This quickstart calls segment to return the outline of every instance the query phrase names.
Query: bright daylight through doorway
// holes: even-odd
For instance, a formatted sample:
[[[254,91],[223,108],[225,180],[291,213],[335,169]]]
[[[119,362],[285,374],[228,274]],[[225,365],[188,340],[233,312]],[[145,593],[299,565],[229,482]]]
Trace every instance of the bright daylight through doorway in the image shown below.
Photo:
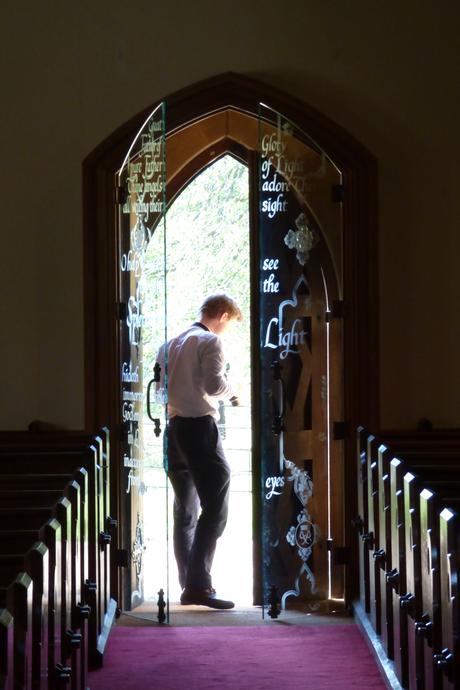
[[[155,324],[159,321],[154,311],[160,306],[157,291],[158,275],[166,269],[167,315],[167,338],[175,336],[196,320],[198,309],[206,295],[216,291],[226,291],[235,298],[243,311],[244,320],[223,336],[229,378],[238,391],[242,403],[239,408],[221,404],[219,425],[227,458],[232,470],[229,518],[224,534],[218,541],[212,573],[214,585],[222,595],[229,596],[239,605],[252,604],[253,577],[250,378],[250,278],[248,168],[227,154],[218,160],[195,178],[176,199],[167,212],[165,252],[163,245],[163,230],[154,234],[146,253],[144,271],[144,310],[147,326],[144,331],[143,350],[145,386],[150,379],[158,348],[164,336],[156,331]],[[169,598],[171,602],[179,601],[180,589],[172,546],[172,489],[167,486],[161,460],[161,448],[153,433],[153,425],[145,413],[143,423],[145,450],[144,482],[146,489],[144,496],[144,601],[156,600],[160,587],[166,592],[169,584]]]

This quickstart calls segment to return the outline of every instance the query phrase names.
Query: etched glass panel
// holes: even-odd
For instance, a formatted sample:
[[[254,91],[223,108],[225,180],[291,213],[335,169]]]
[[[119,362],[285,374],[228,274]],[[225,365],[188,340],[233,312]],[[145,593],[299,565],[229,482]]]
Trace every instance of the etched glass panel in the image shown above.
[[[156,553],[155,583],[167,599],[167,483],[163,465],[164,459],[163,436],[165,417],[166,389],[158,390],[159,372],[152,367],[147,371],[144,365],[143,344],[147,338],[158,348],[166,340],[165,245],[166,234],[165,215],[165,129],[164,104],[160,104],[149,116],[133,142],[118,174],[117,185],[119,212],[119,297],[121,384],[121,404],[123,475],[121,483],[124,499],[123,548],[127,550],[130,568],[124,571],[123,587],[125,608],[134,608],[143,601],[143,587],[146,546],[144,530],[144,512],[147,506],[154,508],[165,529],[159,531],[158,543],[152,545]],[[153,241],[159,248],[154,288],[150,283],[149,311],[145,310],[144,260],[147,247]],[[154,500],[148,500],[151,483],[146,481],[146,465],[156,468],[155,485],[157,489]],[[150,423],[143,424],[143,404],[148,406]]]
[[[305,603],[312,609],[331,596],[331,566],[329,549],[332,537],[331,497],[330,346],[329,318],[332,301],[340,300],[342,267],[342,232],[340,195],[341,177],[338,170],[322,151],[291,122],[269,107],[261,104],[259,111],[259,238],[260,377],[262,512],[262,571],[264,607],[279,600],[283,609],[287,602]]]

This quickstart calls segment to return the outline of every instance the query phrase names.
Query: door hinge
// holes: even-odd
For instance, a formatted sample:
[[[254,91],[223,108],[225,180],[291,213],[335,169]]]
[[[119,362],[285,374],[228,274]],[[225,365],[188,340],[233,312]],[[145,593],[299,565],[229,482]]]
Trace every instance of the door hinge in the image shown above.
[[[117,549],[116,553],[115,562],[117,567],[125,567],[125,568],[129,567],[129,554],[127,549]]]
[[[272,371],[273,380],[276,381],[281,380],[282,374],[282,366],[280,362],[276,360],[272,363],[270,367]]]
[[[272,425],[272,429],[273,433],[275,436],[279,436],[283,430],[284,431],[286,430],[285,429],[282,416],[276,415],[273,418]]]
[[[338,185],[332,185],[331,192],[332,202],[335,203],[341,203],[343,202],[345,197],[344,186],[340,184],[336,184]]]
[[[119,302],[117,303],[116,304],[116,316],[119,320],[123,321],[127,318],[128,312],[127,302]]]
[[[118,441],[124,443],[128,443],[129,432],[129,428],[128,424],[124,423],[119,424],[118,433]]]
[[[343,312],[344,304],[343,300],[333,300],[330,309],[326,313],[325,319],[327,323],[331,322],[334,319],[343,319]]]
[[[121,205],[125,203],[128,195],[126,186],[118,185],[115,188],[115,203]]]
[[[348,422],[342,421],[333,422],[332,434],[333,440],[343,440],[349,436],[349,426]]]
[[[346,565],[349,561],[349,547],[334,547],[332,551],[332,560],[334,565]]]

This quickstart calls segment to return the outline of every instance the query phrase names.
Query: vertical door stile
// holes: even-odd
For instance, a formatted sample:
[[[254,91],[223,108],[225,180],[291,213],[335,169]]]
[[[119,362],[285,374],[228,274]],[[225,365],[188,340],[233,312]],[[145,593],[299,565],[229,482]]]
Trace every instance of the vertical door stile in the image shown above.
[[[259,289],[260,277],[259,273],[260,239],[258,231],[259,217],[259,157],[256,151],[252,151],[248,161],[249,167],[249,212],[250,234],[250,319],[253,326],[250,330],[251,344],[251,404],[253,420],[261,419],[261,365],[259,353],[260,347],[260,334],[257,326],[260,322],[260,312]],[[262,519],[263,491],[261,491],[261,484],[263,477],[261,464],[258,460],[261,456],[261,435],[259,425],[252,423],[252,463],[253,537],[253,570],[256,575],[253,579],[253,603],[260,606],[263,601],[262,560],[262,536],[263,532]]]

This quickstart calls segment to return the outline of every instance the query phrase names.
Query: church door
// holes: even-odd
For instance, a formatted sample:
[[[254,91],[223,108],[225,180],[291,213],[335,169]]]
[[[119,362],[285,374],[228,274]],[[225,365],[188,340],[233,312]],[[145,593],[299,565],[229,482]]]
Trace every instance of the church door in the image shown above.
[[[288,606],[304,606],[309,610],[328,607],[333,599],[344,599],[343,401],[341,308],[342,300],[342,178],[340,170],[306,133],[274,109],[260,103],[251,138],[244,141],[248,158],[255,152],[259,166],[251,166],[253,235],[252,319],[253,421],[253,474],[260,483],[254,493],[257,556],[254,591],[270,615]],[[119,251],[119,308],[120,418],[124,432],[120,484],[124,502],[122,537],[128,568],[123,570],[123,607],[134,608],[143,601],[143,569],[145,558],[143,507],[145,500],[158,525],[155,549],[155,586],[168,609],[168,492],[166,476],[167,456],[164,441],[166,390],[159,389],[161,374],[154,360],[146,361],[143,343],[150,339],[149,351],[156,352],[167,339],[166,254],[166,148],[164,107],[161,103],[147,119],[131,146],[117,175]],[[149,269],[148,311],[144,299],[144,257],[148,243],[155,243],[156,269]],[[142,405],[147,407],[149,422],[142,422]],[[148,459],[149,482],[144,481],[144,463]],[[147,494],[154,476],[155,494]]]
[[[166,476],[163,470],[163,456],[164,404],[165,392],[158,390],[157,382],[160,376],[159,368],[145,368],[143,345],[146,337],[154,339],[156,349],[166,340],[166,272],[164,247],[166,230],[165,217],[165,108],[163,102],[151,113],[134,139],[116,176],[116,189],[118,213],[118,253],[119,367],[120,393],[119,417],[122,431],[120,473],[119,481],[123,521],[121,526],[122,554],[126,555],[121,572],[124,609],[136,608],[143,600],[143,576],[145,549],[143,514],[146,488],[144,480],[145,447],[148,440],[150,463],[160,468],[159,477],[163,490],[157,494],[165,503],[167,493]],[[151,323],[144,308],[144,284],[143,269],[145,252],[150,242],[155,242],[160,249],[154,287],[150,283],[150,295],[154,294],[154,318]],[[167,603],[167,527],[164,523],[167,513],[165,509],[159,516],[165,537],[156,554],[160,596]],[[149,424],[143,422],[143,404],[148,406]]]
[[[290,121],[271,108],[261,104],[259,110],[259,226],[260,407],[259,417],[262,494],[262,581],[264,606],[273,612],[273,606],[300,605],[312,609],[323,607],[330,600],[344,598],[343,566],[338,557],[344,544],[343,523],[343,446],[339,432],[342,408],[341,337],[340,313],[342,248],[341,174],[323,151]]]

